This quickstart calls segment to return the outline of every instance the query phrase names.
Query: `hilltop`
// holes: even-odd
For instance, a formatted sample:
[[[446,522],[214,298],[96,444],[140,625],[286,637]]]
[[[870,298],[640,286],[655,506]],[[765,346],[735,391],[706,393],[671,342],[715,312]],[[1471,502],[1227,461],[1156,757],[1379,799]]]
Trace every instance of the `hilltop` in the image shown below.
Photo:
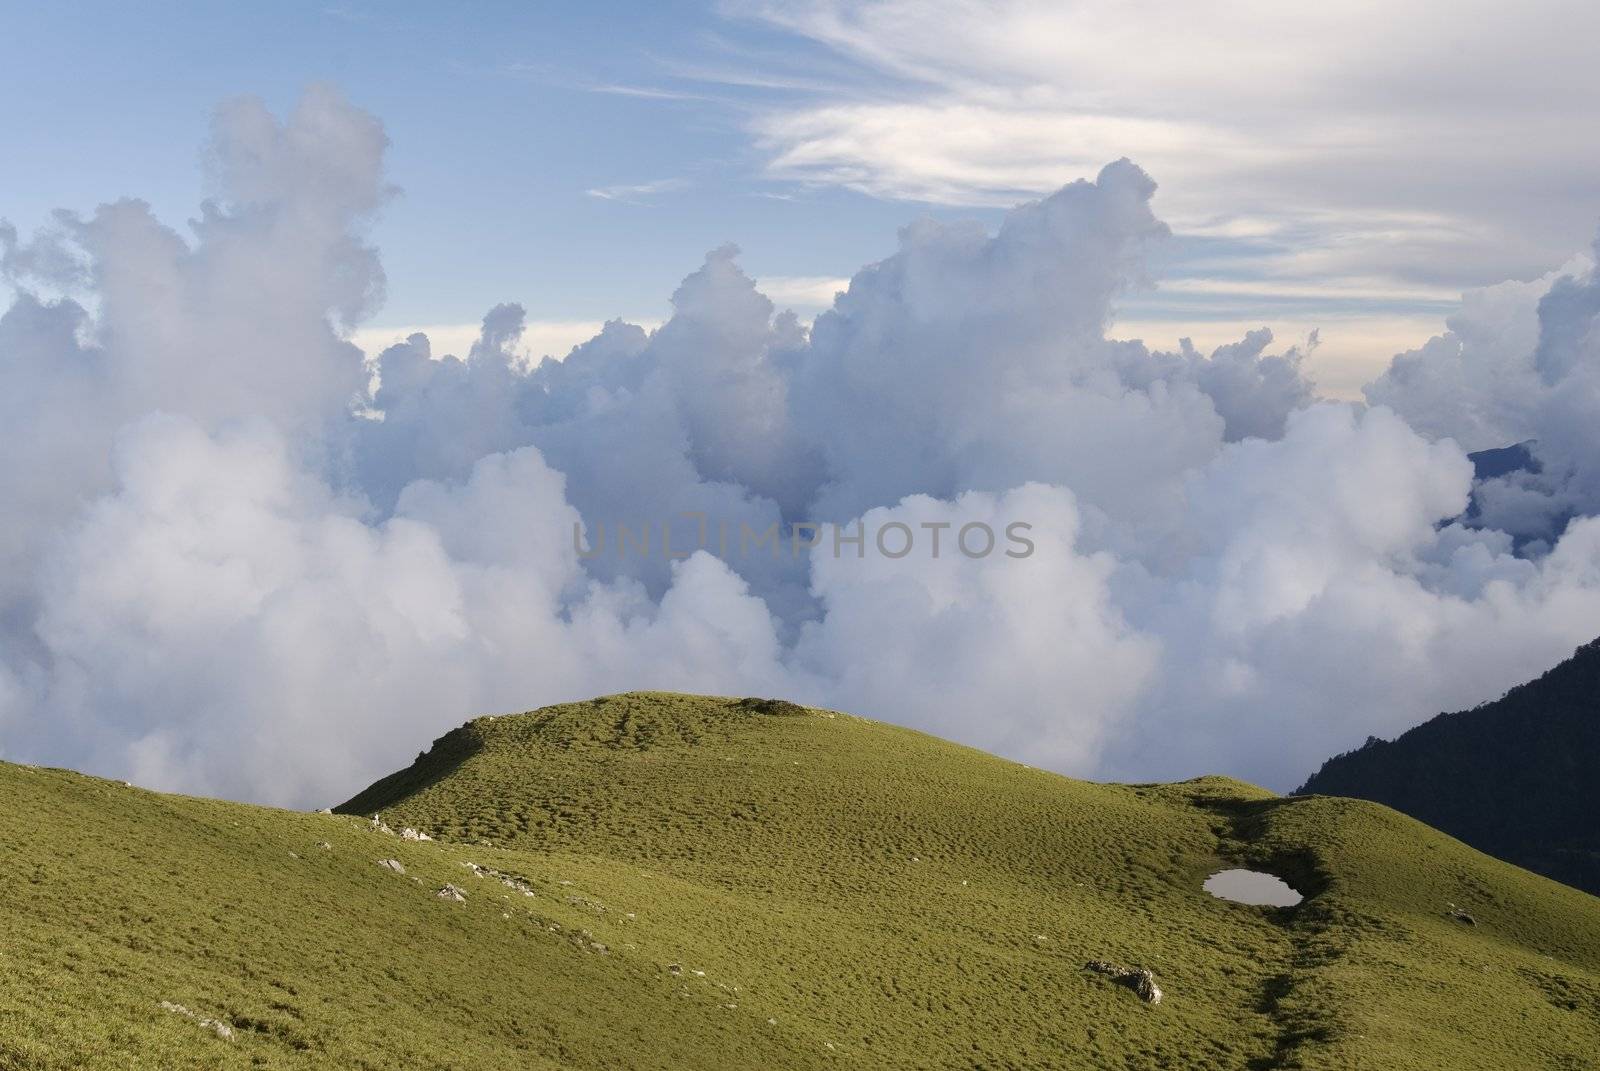
[[[1595,770],[1600,770],[1600,643],[1599,639],[1578,649],[1569,660],[1497,700],[1466,711],[1442,714],[1389,742],[1372,738],[1362,748],[1331,759],[1297,791],[1374,799],[1411,815],[1486,852],[1600,896],[1600,807],[1594,791]]]
[[[775,701],[637,693],[468,722],[331,814],[303,814],[153,793],[76,774],[0,764],[0,868],[12,882],[0,905],[0,1068],[839,1068],[1382,1068],[1580,1068],[1600,1046],[1600,901],[1483,855],[1386,807],[1350,799],[1285,798],[1221,777],[1160,786],[1082,783],[867,719]],[[1256,866],[1286,878],[1308,898],[1295,908],[1258,908],[1215,899],[1200,889],[1207,874],[1224,865]],[[1165,998],[1156,1005],[1084,966],[1093,959],[1152,970]]]

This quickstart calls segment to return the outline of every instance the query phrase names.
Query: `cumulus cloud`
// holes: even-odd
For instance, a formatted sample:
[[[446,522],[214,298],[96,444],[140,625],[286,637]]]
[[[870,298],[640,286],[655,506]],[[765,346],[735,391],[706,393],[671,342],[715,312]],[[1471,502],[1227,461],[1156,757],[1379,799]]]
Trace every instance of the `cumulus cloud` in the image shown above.
[[[1029,484],[998,494],[970,490],[946,501],[919,494],[867,512],[860,521],[863,536],[899,524],[921,543],[903,558],[846,553],[818,556],[813,567],[813,589],[823,605],[824,617],[805,626],[796,650],[798,666],[814,674],[829,701],[1075,773],[1093,774],[1106,739],[1127,720],[1158,664],[1159,646],[1154,637],[1131,628],[1110,595],[1110,577],[1118,565],[1112,555],[1085,551],[1079,546],[1080,520],[1073,494],[1061,487]],[[893,553],[901,548],[902,530],[892,528],[885,540]]]
[[[0,322],[0,498],[0,754],[91,768],[153,785],[285,803],[327,802],[405,760],[428,738],[465,717],[637,687],[782,695],[889,718],[1084,776],[1154,777],[1225,771],[1287,788],[1329,752],[1495,694],[1600,632],[1600,462],[1586,438],[1600,407],[1597,280],[1585,260],[1541,280],[1469,294],[1444,335],[1397,359],[1364,406],[1318,401],[1300,350],[1257,330],[1207,353],[1109,337],[1117,300],[1145,283],[1144,258],[1168,233],[1151,209],[1155,182],[1126,159],[1010,212],[1000,227],[916,221],[885,259],[861,269],[810,327],[774,306],[724,245],[685,278],[659,328],[610,321],[560,361],[529,362],[522,309],[492,304],[471,344],[446,353],[421,331],[367,359],[347,339],[382,296],[382,271],[364,228],[386,199],[381,125],[322,88],[281,121],[249,101],[219,111],[208,153],[218,192],[185,235],[126,200],[28,239],[0,229],[0,262],[18,293]],[[1537,439],[1538,468],[1479,480],[1463,449]]]
[[[1600,513],[1600,457],[1595,452],[1594,431],[1600,420],[1600,279],[1592,257],[1577,257],[1561,270],[1531,282],[1509,282],[1465,295],[1461,311],[1448,321],[1448,330],[1419,349],[1396,356],[1385,373],[1365,389],[1369,401],[1390,406],[1417,427],[1435,435],[1454,435],[1471,448],[1482,450],[1527,441],[1536,464],[1488,479],[1475,495],[1476,523],[1508,532],[1524,540],[1552,541],[1572,517]]]

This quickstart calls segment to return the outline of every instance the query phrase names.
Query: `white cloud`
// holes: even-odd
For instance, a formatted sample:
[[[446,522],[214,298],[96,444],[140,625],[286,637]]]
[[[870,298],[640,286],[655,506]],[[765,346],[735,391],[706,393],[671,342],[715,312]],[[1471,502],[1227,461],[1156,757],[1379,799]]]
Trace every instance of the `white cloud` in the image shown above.
[[[32,244],[0,232],[0,261],[22,290],[0,321],[0,497],[10,508],[0,534],[0,750],[9,757],[76,765],[157,785],[288,803],[326,802],[406,759],[422,741],[468,716],[636,687],[785,695],[892,718],[1077,773],[1147,778],[1224,771],[1287,788],[1332,751],[1495,694],[1600,633],[1600,286],[1585,260],[1559,274],[1470,294],[1447,328],[1370,385],[1371,407],[1316,400],[1305,372],[1323,357],[1255,330],[1200,348],[1132,341],[1113,324],[1164,235],[1148,174],[1124,160],[1010,212],[994,232],[974,223],[918,221],[809,325],[780,310],[722,246],[682,282],[659,329],[613,321],[560,329],[590,336],[558,362],[527,359],[548,346],[517,305],[495,305],[471,331],[404,338],[355,327],[381,294],[382,272],[362,233],[384,198],[381,127],[322,89],[281,123],[256,104],[230,105],[213,130],[223,194],[187,239],[125,201]],[[675,547],[695,535],[690,514],[758,532],[787,521],[950,526],[1032,524],[1033,555],[891,557],[721,551],[665,558],[658,525],[678,519]],[[1545,471],[1475,485],[1463,448],[1537,437]],[[92,288],[90,307],[31,296],[34,278],[66,272]],[[655,555],[616,554],[617,523],[654,526]],[[814,299],[835,280],[785,283]]]
[[[650,203],[648,199],[656,194],[676,191],[686,188],[687,182],[681,179],[666,179],[636,184],[618,184],[592,188],[585,190],[587,196],[598,199],[636,205],[645,205]]]
[[[1555,0],[1512,7],[1425,2],[1400,6],[1357,0],[1311,5],[1229,0],[1161,7],[1102,0],[933,0],[812,0],[800,4],[737,3],[728,10],[828,47],[857,77],[832,77],[828,88],[757,101],[750,128],[778,177],[850,187],[878,196],[961,204],[1005,205],[1093,174],[1103,161],[1127,155],[1170,182],[1157,207],[1180,233],[1252,238],[1326,257],[1348,275],[1414,285],[1472,286],[1549,264],[1600,214],[1600,145],[1574,136],[1600,105],[1600,74],[1587,45],[1600,31],[1600,12]]]
[[[1108,580],[1116,564],[1111,555],[1079,553],[1079,513],[1070,491],[1031,483],[998,495],[971,491],[947,502],[919,495],[863,515],[864,532],[878,533],[885,525],[904,524],[926,548],[903,559],[824,553],[815,558],[811,582],[826,612],[821,620],[805,627],[797,649],[798,664],[822,681],[821,694],[844,709],[865,710],[964,742],[1083,775],[1096,774],[1105,742],[1133,714],[1159,663],[1160,643],[1128,626],[1111,597]],[[983,558],[969,558],[960,550],[964,527],[986,524],[997,549]],[[967,544],[974,555],[987,546],[985,529],[974,527]],[[1008,541],[1007,528],[1018,521],[1031,527],[1016,532],[1027,544]],[[939,557],[933,557],[931,538],[943,538]]]

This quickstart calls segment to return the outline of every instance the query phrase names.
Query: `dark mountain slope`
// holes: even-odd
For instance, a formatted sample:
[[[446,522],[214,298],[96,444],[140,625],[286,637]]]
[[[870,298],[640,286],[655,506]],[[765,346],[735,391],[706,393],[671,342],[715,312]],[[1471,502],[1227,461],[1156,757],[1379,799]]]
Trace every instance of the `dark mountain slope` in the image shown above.
[[[1373,739],[1360,749],[1329,760],[1297,793],[1351,796],[1383,803],[1453,835],[1483,851],[1590,892],[1600,895],[1600,802],[1596,779],[1600,772],[1600,643],[1599,639],[1577,650],[1573,657],[1532,682],[1517,687],[1498,700],[1470,710],[1441,715],[1389,742]]]

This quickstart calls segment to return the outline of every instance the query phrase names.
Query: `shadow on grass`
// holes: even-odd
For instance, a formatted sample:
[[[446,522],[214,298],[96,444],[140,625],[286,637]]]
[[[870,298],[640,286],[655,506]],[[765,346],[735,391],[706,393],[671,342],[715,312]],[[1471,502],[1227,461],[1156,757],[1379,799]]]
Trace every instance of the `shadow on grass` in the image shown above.
[[[420,792],[447,778],[484,747],[483,733],[473,722],[442,735],[408,767],[380,779],[349,800],[331,809],[336,813],[366,816],[390,807],[402,800]]]

